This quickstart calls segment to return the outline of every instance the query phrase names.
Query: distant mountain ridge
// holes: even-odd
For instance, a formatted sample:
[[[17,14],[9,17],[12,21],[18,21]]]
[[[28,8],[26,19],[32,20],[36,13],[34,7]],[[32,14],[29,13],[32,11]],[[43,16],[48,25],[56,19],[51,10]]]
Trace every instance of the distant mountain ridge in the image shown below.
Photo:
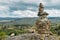
[[[17,19],[29,18],[38,18],[36,17],[28,17],[18,18],[6,17],[0,17],[0,20],[6,20]],[[60,17],[47,17],[50,19],[57,19],[55,18],[59,19],[58,18],[60,19]]]
[[[20,18],[1,18],[0,16],[0,25],[2,22],[2,24],[6,23],[4,24],[31,24],[31,25],[35,24],[35,23],[38,18],[39,17],[33,17],[32,19],[32,17]],[[53,23],[60,23],[60,17],[49,17],[49,20]],[[4,22],[4,20],[5,20],[5,21]]]

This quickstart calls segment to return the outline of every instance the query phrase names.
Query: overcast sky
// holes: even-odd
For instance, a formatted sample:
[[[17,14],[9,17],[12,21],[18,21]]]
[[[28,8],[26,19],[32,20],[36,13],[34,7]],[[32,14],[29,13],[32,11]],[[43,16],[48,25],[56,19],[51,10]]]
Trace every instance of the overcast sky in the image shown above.
[[[45,11],[50,14],[49,15],[48,17],[60,17],[60,0],[0,0],[0,17],[37,17],[38,9],[39,3],[43,3],[44,7],[45,7]]]

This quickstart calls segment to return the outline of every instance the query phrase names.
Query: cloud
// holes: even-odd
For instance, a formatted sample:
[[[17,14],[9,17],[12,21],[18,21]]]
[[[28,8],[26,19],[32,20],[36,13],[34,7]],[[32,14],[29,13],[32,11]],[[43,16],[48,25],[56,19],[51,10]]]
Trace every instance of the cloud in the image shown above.
[[[59,6],[60,0],[0,0],[0,17],[37,17],[37,15],[38,11],[37,13],[38,9],[39,3],[43,3],[45,7],[45,11],[49,13],[49,17],[60,17],[60,4]]]
[[[26,3],[33,3],[38,4],[42,2],[43,3],[45,3],[44,0],[21,0],[24,1]]]
[[[50,9],[52,10],[45,10],[48,14],[49,12],[49,16],[47,17],[60,17],[60,10],[54,9]]]
[[[20,0],[0,0],[0,2],[5,3],[16,2],[22,1]]]
[[[37,17],[38,12],[37,11],[35,12],[36,11],[27,10],[23,11],[20,10],[16,11],[15,11],[11,13],[17,17]],[[49,14],[48,17],[60,17],[60,10],[54,9],[51,10],[47,9],[48,10],[44,10]]]
[[[20,10],[12,12],[14,16],[15,15],[17,17],[37,17],[37,12],[35,12],[28,10],[23,11]]]
[[[36,11],[37,12],[28,10],[23,11],[20,10],[12,12],[14,16],[15,15],[17,17],[37,17],[38,12]],[[48,17],[60,17],[60,10],[54,9],[51,10],[47,9],[48,10],[44,10],[49,14]]]
[[[9,15],[9,7],[5,6],[0,6],[0,17],[5,17]]]
[[[51,4],[54,5],[59,5],[60,1],[60,0],[50,0]]]
[[[37,11],[25,10],[24,11],[20,10],[15,11],[11,12],[8,12],[9,8],[8,10],[4,7],[1,8],[0,6],[0,12],[1,10],[0,17],[20,17],[18,18],[25,17],[37,17],[38,12]],[[50,14],[49,15],[48,17],[60,17],[60,10],[54,9],[51,10],[48,9],[46,10],[45,11]]]

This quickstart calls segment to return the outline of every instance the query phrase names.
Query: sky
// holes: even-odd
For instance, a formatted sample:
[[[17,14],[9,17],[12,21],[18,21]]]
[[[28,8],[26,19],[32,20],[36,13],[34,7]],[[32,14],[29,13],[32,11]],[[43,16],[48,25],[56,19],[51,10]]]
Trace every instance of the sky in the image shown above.
[[[38,9],[39,3],[43,3],[44,7],[45,7],[44,12],[45,10],[48,14],[49,13],[48,17],[60,17],[60,0],[0,0],[0,17],[16,17],[14,18],[19,17],[19,18],[24,17],[37,17],[38,11]]]

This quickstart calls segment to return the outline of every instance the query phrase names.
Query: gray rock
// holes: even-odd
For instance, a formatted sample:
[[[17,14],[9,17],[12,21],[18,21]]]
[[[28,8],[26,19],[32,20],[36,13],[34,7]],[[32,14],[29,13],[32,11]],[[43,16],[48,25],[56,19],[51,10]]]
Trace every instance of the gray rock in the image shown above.
[[[5,40],[41,40],[41,38],[40,34],[32,33],[26,33],[28,34],[23,34],[16,36],[10,37],[10,36]],[[44,40],[56,40],[56,37],[52,35],[48,36],[50,37],[45,37]]]
[[[16,36],[6,38],[8,39],[6,40],[40,40],[40,35],[39,34],[31,33],[29,34],[24,34]]]

